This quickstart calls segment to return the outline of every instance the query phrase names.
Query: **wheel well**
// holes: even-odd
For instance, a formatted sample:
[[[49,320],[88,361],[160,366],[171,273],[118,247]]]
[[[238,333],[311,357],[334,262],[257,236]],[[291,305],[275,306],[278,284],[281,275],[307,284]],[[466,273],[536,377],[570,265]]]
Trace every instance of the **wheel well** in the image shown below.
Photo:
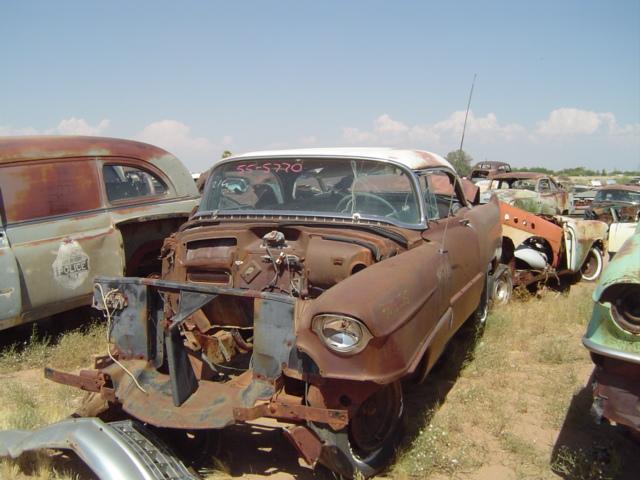
[[[511,238],[503,236],[502,239],[502,249],[501,258],[499,263],[507,264],[511,261],[514,256],[515,248],[514,244]]]
[[[172,218],[149,221],[125,223],[118,226],[123,238],[123,247],[125,255],[125,275],[130,276],[146,276],[152,273],[161,273],[161,262],[159,256],[164,239],[177,230],[188,217],[172,217]]]

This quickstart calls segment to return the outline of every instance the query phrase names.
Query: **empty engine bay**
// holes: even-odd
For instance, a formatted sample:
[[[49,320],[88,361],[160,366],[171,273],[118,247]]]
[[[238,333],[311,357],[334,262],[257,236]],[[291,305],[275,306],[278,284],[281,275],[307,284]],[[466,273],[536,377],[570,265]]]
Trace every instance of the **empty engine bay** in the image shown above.
[[[236,228],[197,228],[181,232],[167,239],[163,248],[163,280],[213,285],[290,295],[304,300],[316,298],[332,286],[377,262],[400,253],[405,247],[388,238],[364,231],[346,228],[332,228],[288,227],[275,229],[271,226],[253,226],[249,230],[243,225]],[[254,304],[252,298],[220,296],[214,299],[192,314],[183,325],[182,331],[187,349],[202,359],[201,379],[221,380],[249,368],[253,345]],[[179,295],[168,294],[165,304],[165,318],[171,317],[178,309]]]

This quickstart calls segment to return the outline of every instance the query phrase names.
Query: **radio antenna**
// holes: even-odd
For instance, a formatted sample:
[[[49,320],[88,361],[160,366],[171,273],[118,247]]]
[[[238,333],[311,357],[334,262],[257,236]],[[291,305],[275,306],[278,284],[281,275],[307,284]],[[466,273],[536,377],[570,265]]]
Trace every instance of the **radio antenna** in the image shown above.
[[[462,149],[465,136],[466,128],[471,101],[475,83],[478,74],[474,74],[470,91],[467,108],[466,110],[465,117],[461,139],[459,150],[459,154],[462,155]]]
[[[474,74],[468,100],[462,132],[460,145],[458,153],[460,160],[464,158],[463,146],[465,135],[468,116],[470,110],[470,106],[477,74]],[[458,175],[454,176],[453,191],[450,197],[450,201],[448,211],[448,217],[452,212],[452,208],[454,196],[456,195],[456,189],[458,181]],[[446,253],[445,243],[448,226],[450,221],[448,220],[445,224],[440,252],[441,253]]]

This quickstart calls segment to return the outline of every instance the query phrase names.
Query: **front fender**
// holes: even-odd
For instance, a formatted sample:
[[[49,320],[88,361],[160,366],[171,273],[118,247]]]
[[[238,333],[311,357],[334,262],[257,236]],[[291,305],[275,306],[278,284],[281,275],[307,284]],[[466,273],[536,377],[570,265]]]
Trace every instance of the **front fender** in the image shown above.
[[[446,255],[441,254],[436,243],[426,243],[369,267],[335,285],[314,300],[301,302],[296,321],[297,348],[311,357],[324,377],[359,380],[369,380],[380,383],[387,383],[402,377],[413,369],[428,346],[428,342],[448,310],[450,272]],[[329,350],[311,328],[313,317],[321,313],[332,313],[346,315],[360,319],[367,327],[373,336],[367,347],[360,353],[353,355],[342,355]]]

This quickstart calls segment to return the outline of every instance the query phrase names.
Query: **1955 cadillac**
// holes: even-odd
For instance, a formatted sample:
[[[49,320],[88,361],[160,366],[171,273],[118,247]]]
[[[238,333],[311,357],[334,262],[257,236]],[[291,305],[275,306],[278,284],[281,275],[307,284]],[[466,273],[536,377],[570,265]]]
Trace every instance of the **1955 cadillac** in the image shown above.
[[[94,368],[76,375],[47,369],[48,378],[92,392],[103,402],[93,415],[118,408],[131,418],[150,426],[193,432],[196,440],[235,423],[271,417],[285,423],[285,433],[301,455],[312,466],[318,462],[347,477],[374,475],[391,461],[400,438],[404,407],[401,380],[423,381],[455,332],[468,320],[483,322],[487,313],[488,281],[500,257],[501,229],[497,200],[475,206],[465,196],[465,189],[448,161],[429,152],[387,149],[312,149],[253,153],[224,159],[211,171],[198,212],[163,244],[161,278],[96,278],[94,305],[106,313],[112,345],[110,354],[97,359]],[[97,449],[95,444],[78,449]]]

